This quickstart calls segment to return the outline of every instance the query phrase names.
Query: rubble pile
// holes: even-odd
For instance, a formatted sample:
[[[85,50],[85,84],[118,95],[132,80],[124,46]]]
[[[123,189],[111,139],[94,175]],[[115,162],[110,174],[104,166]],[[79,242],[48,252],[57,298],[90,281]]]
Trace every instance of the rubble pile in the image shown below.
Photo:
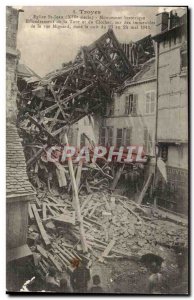
[[[33,253],[36,266],[39,273],[43,279],[48,271],[49,266],[54,266],[59,275],[64,271],[71,273],[76,266],[76,263],[84,258],[90,266],[96,262],[106,263],[110,260],[123,258],[138,261],[143,254],[148,253],[153,253],[164,256],[168,261],[168,255],[173,253],[173,247],[177,241],[186,242],[186,237],[187,227],[182,225],[173,224],[166,220],[162,221],[162,215],[154,216],[155,212],[148,216],[146,210],[141,206],[123,196],[100,192],[93,193],[80,196],[81,214],[82,214],[86,240],[88,247],[88,254],[83,253],[82,246],[80,241],[79,226],[77,219],[73,202],[68,194],[60,194],[55,191],[51,193],[47,190],[41,189],[37,191],[36,203],[29,204],[29,221],[30,219],[28,238],[28,243]]]

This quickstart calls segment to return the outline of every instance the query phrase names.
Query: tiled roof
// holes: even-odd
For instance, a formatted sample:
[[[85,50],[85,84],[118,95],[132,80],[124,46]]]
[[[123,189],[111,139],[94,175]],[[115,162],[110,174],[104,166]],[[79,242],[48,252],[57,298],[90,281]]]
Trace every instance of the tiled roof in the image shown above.
[[[132,81],[136,81],[135,82],[144,80],[149,79],[155,76],[156,76],[155,59],[156,58],[152,58],[146,62],[143,66],[141,70],[142,71],[140,71],[133,77]]]
[[[16,125],[8,124],[6,130],[6,188],[7,196],[13,195],[15,196],[25,194],[34,194],[34,191],[31,184],[28,179],[26,171],[26,166],[24,154],[23,149],[21,142],[21,140],[18,134],[17,129],[15,126]]]

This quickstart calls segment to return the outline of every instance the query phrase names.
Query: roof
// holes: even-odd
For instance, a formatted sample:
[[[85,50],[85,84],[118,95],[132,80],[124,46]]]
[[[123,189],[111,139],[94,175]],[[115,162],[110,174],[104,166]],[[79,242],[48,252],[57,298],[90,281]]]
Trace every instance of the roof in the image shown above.
[[[25,77],[38,77],[36,78],[40,79],[40,76],[35,73],[34,71],[24,64],[18,64],[17,68],[17,72],[18,76]]]
[[[11,195],[15,196],[24,194],[24,195],[28,194],[26,195],[34,194],[34,191],[30,182],[27,176],[25,159],[23,149],[19,135],[16,127],[12,124],[8,124],[6,130],[6,188],[7,196],[11,196]]]
[[[145,79],[149,79],[155,76],[156,76],[155,59],[156,58],[152,58],[146,62],[142,67],[142,69],[133,77],[132,81],[136,81],[135,82],[142,80],[141,81]]]
[[[145,63],[143,65],[141,68],[141,69],[131,80],[127,80],[125,81],[123,86],[124,88],[128,86],[129,85],[131,85],[144,82],[145,81],[156,79],[156,71],[155,62],[155,58],[152,58]]]

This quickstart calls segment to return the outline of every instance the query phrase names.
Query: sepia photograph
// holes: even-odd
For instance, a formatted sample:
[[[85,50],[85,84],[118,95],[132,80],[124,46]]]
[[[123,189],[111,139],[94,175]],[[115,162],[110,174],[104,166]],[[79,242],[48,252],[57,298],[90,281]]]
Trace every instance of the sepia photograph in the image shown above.
[[[189,203],[189,75],[188,62],[189,10],[186,6],[5,6],[6,18],[6,294],[32,294],[117,295],[190,295],[189,262]]]

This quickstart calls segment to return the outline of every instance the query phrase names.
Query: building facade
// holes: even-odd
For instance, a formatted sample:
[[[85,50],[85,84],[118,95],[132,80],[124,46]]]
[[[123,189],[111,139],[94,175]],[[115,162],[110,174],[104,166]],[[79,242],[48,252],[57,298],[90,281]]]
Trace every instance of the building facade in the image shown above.
[[[187,65],[187,26],[186,21],[187,17],[185,13],[179,16],[176,12],[164,12],[157,15],[156,25],[157,27],[157,35],[154,36],[157,46],[158,51],[156,59],[158,60],[158,111],[157,134],[157,140],[159,147],[159,152],[166,164],[167,168],[167,185],[159,181],[160,189],[158,195],[158,204],[180,212],[186,212],[188,207],[188,88]]]
[[[100,138],[99,143],[102,145],[109,146],[113,145],[118,149],[121,145],[126,147],[132,145],[144,146],[146,153],[150,155],[154,155],[154,146],[156,119],[156,84],[155,63],[155,59],[153,58],[144,64],[140,72],[135,75],[132,80],[126,81],[120,92],[114,94],[113,100],[112,104],[107,107],[107,112],[100,129]]]

